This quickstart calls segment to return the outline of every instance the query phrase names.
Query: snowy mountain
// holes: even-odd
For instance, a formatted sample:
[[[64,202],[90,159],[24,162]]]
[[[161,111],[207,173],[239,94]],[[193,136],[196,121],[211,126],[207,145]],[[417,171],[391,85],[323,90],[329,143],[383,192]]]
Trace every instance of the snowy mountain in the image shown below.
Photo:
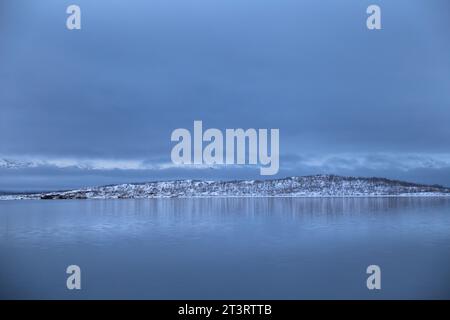
[[[61,192],[0,196],[1,200],[24,199],[132,199],[180,197],[184,198],[195,197],[353,197],[376,196],[450,196],[450,188],[435,185],[431,186],[379,178],[367,178],[347,177],[331,175],[317,175],[313,176],[294,177],[272,180],[209,181],[182,180],[133,184],[124,184],[81,189]]]
[[[13,169],[20,169],[24,168],[35,167],[36,165],[31,162],[25,161],[19,161],[15,160],[5,159],[0,158],[0,168]]]

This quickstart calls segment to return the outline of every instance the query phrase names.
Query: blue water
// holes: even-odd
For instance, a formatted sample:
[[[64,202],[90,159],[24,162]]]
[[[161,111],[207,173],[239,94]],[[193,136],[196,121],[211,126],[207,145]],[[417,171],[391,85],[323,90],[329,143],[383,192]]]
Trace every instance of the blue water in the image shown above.
[[[362,198],[338,199],[234,199],[82,200],[44,201],[0,201],[0,298],[72,299],[77,298],[198,299],[268,299],[355,298],[364,299],[395,298],[450,298],[450,199]],[[366,267],[372,264],[381,266],[381,290],[368,290],[366,286]],[[70,290],[66,288],[66,267],[73,264],[80,266],[82,290]]]

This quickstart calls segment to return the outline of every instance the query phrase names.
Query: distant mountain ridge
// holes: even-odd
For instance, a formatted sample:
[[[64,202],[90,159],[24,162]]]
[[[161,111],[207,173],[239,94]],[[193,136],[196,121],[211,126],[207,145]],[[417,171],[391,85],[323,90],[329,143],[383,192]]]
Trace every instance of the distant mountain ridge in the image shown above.
[[[427,185],[380,178],[348,177],[333,175],[316,175],[269,180],[207,181],[193,180],[158,181],[154,182],[112,185],[66,191],[16,195],[1,195],[0,200],[31,199],[134,199],[157,198],[170,198],[177,197],[184,198],[207,197],[360,197],[383,196],[450,196],[450,188],[437,185]]]

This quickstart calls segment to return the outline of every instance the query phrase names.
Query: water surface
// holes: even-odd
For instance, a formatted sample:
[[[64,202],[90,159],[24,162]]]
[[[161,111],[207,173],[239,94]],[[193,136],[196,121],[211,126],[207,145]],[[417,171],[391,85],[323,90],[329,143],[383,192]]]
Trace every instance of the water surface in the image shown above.
[[[211,199],[92,200],[34,201],[0,201],[0,298],[70,299],[75,298],[195,299],[272,299],[351,298],[368,299],[391,298],[450,298],[450,198],[329,198],[325,199],[291,198],[243,198]],[[382,290],[370,292],[366,286],[366,267],[372,264],[380,265],[382,272]],[[66,287],[66,267],[72,264],[80,265],[82,272],[82,289],[69,291]]]

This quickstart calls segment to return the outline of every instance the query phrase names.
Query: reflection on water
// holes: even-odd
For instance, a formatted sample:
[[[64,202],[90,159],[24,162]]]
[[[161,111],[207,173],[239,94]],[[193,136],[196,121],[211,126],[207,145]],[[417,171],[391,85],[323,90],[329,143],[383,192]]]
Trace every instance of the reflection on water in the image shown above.
[[[150,298],[163,299],[232,298],[236,299],[319,298],[450,298],[450,199],[445,198],[231,198],[209,199],[96,200],[90,201],[0,201],[0,298]],[[77,292],[65,289],[65,268],[71,264],[78,264],[82,270],[82,290]],[[367,291],[365,269],[369,264],[379,264],[382,270],[382,291]]]

